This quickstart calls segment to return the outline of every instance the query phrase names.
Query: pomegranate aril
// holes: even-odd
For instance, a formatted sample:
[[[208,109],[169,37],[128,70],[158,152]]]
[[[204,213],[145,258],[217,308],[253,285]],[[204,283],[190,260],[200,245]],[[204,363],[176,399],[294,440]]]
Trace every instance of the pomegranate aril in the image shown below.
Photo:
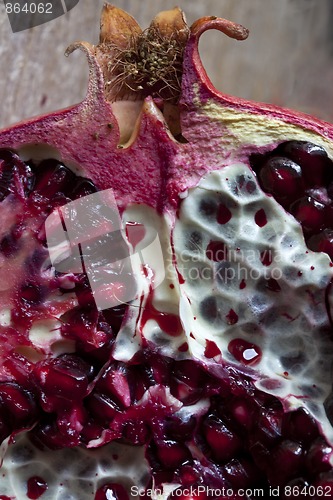
[[[90,370],[90,366],[77,356],[73,355],[64,355],[52,360],[48,360],[37,363],[35,368],[34,373],[38,389],[40,387],[42,404],[46,409],[46,411],[52,411],[56,410],[58,405],[63,406],[63,399],[70,402],[82,400],[87,394],[89,381],[88,377]]]
[[[38,448],[42,449],[47,448],[53,450],[78,446],[77,437],[72,438],[71,434],[64,434],[60,432],[57,426],[55,421],[50,419],[42,419],[38,424],[31,432],[30,437],[32,441]]]
[[[329,499],[333,497],[333,472],[331,471],[330,471],[328,472],[321,473],[315,482],[314,485],[318,492],[324,491],[325,495],[326,493]],[[316,498],[316,500],[320,498],[320,492]]]
[[[108,323],[112,326],[112,331],[116,334],[119,330],[123,321],[125,313],[127,308],[127,304],[121,304],[103,311],[103,314]]]
[[[58,193],[70,194],[76,176],[65,166],[57,161],[58,160],[45,160],[39,164],[38,169],[36,182],[34,190],[37,193],[49,199]]]
[[[33,367],[33,363],[32,363],[25,357],[21,355],[14,351],[12,354],[5,359],[3,363],[3,367],[11,380],[15,380],[16,384],[22,388],[32,391],[33,384],[31,379],[31,375]]]
[[[32,188],[34,183],[34,175],[29,165],[22,162],[18,156],[10,151],[1,150],[0,155],[0,201],[10,194],[15,192],[20,196],[26,196]]]
[[[304,465],[304,456],[303,449],[301,444],[290,440],[284,440],[276,446],[270,453],[270,464],[267,471],[270,484],[274,486],[281,486],[285,484],[290,480],[300,474]]]
[[[2,169],[0,177],[0,202],[2,201],[10,194],[11,190],[11,186],[13,174],[13,167],[10,165],[5,164]]]
[[[312,250],[315,251],[327,253],[332,260],[333,258],[333,229],[324,229],[321,233],[313,235],[307,242],[308,247]]]
[[[126,442],[135,445],[144,445],[149,441],[151,433],[146,423],[140,420],[126,420],[126,424],[124,426],[122,430],[122,439]]]
[[[7,437],[9,437],[13,430],[13,429],[12,425],[7,422],[7,417],[6,415],[2,416],[1,413],[1,409],[0,411],[0,440],[1,444]]]
[[[309,412],[304,408],[300,408],[290,412],[284,413],[282,421],[282,433],[285,438],[291,439],[295,441],[298,441],[304,445],[308,445],[316,439],[319,435],[319,430],[316,422]]]
[[[7,149],[0,149],[0,172],[2,171],[3,165],[4,164],[8,162],[13,162],[15,158],[19,158],[18,157],[14,152]]]
[[[190,491],[186,488],[183,490],[182,488],[178,488],[176,489],[169,495],[167,500],[177,499],[182,500],[206,500],[209,498],[206,492],[201,489],[197,489],[199,485],[192,485]],[[215,496],[210,495],[211,500],[217,500]],[[222,500],[222,497],[219,498]],[[223,499],[224,500],[225,496]]]
[[[34,395],[29,391],[12,382],[4,382],[0,384],[0,413],[4,415],[7,422],[10,427],[17,428],[30,425],[34,422],[38,415],[38,411]]]
[[[154,383],[161,384],[166,386],[170,386],[170,377],[173,372],[177,370],[170,359],[162,356],[153,356],[148,352],[145,357],[146,361],[146,365],[150,367],[152,371],[152,375]]]
[[[289,141],[280,145],[277,149],[277,154],[285,155],[286,156],[301,166],[302,171],[305,181],[308,186],[319,186],[326,185],[329,179],[332,178],[333,172],[333,165],[330,159],[328,158],[327,153],[323,147],[306,141]]]
[[[120,413],[120,409],[116,402],[110,397],[106,395],[94,392],[87,397],[85,403],[90,415],[95,419],[97,423],[108,425],[113,420],[116,415]]]
[[[197,363],[195,363],[191,360],[186,360],[182,361],[177,361],[173,366],[172,373],[177,379],[182,381],[188,384],[189,386],[199,388],[204,381],[205,374]]]
[[[101,331],[97,331],[98,312],[96,308],[87,308],[76,307],[62,317],[62,321],[61,332],[63,336],[80,342],[80,345],[88,350],[95,348],[102,347],[107,340],[107,335]]]
[[[193,404],[199,400],[203,392],[203,386],[205,382],[205,378],[201,368],[190,360],[180,361],[175,363],[172,372],[173,377],[170,382],[171,393],[186,405]]]
[[[259,442],[268,448],[272,446],[275,442],[279,441],[281,435],[281,431],[283,410],[267,409],[263,409],[260,413],[257,418],[256,426],[253,432],[250,437],[252,442]]]
[[[203,433],[210,448],[214,459],[221,462],[230,460],[240,452],[242,445],[240,438],[224,424],[222,420],[210,414],[205,420],[203,424]]]
[[[259,176],[263,189],[268,193],[272,194],[276,199],[280,203],[285,207],[290,205],[291,202],[299,198],[304,193],[304,183],[300,166],[287,158],[277,156],[268,159],[259,172]]]
[[[191,439],[194,433],[195,428],[197,423],[197,421],[194,415],[189,415],[185,418],[177,417],[176,415],[171,417],[167,417],[165,421],[165,432],[168,437],[177,441],[186,441]]]
[[[255,407],[252,402],[244,398],[236,398],[229,403],[228,408],[232,418],[235,421],[243,427],[249,430],[256,424],[256,419],[257,411]]]
[[[241,488],[245,489],[255,485],[259,483],[263,478],[263,474],[256,466],[250,458],[240,458],[238,459],[234,459],[229,462],[225,465],[223,469],[225,472],[228,479],[232,485],[235,490]]]
[[[96,192],[97,192],[97,189],[93,182],[88,179],[81,177],[77,177],[76,180],[74,187],[72,191],[71,196],[73,199],[81,198],[79,197],[87,196]]]
[[[124,487],[121,485],[117,483],[107,483],[99,488],[96,493],[95,496],[94,500],[129,500],[129,497]]]
[[[40,285],[32,283],[28,283],[24,284],[20,291],[20,298],[27,303],[33,304],[36,305],[41,303],[45,297],[45,291]]]
[[[83,428],[87,423],[87,413],[81,402],[77,403],[73,403],[69,408],[64,407],[58,409],[56,421],[58,429],[61,433],[66,435],[69,434],[74,437],[75,435],[79,440],[80,433]]]
[[[21,247],[21,244],[18,238],[11,232],[5,236],[4,236],[0,242],[0,252],[7,258],[13,257]]]
[[[302,198],[291,204],[289,211],[299,221],[302,226],[305,235],[313,234],[318,232],[324,228],[326,223],[326,206],[310,196],[307,196]]]
[[[90,442],[99,439],[104,429],[101,425],[91,419],[92,420],[88,420],[81,431],[80,435],[81,441],[84,445],[86,445]]]
[[[125,367],[121,366],[117,367],[111,365],[105,372],[99,380],[96,385],[96,389],[101,392],[109,395],[122,407],[129,407],[131,404],[131,396],[129,384],[127,377],[128,375],[126,371]]]
[[[288,482],[285,487],[282,491],[281,500],[290,500],[291,495],[294,491],[296,496],[302,495],[303,498],[309,500],[312,498],[319,498],[312,495],[308,497],[307,492],[312,492],[313,488],[309,488],[309,484],[303,477],[299,477]]]
[[[331,446],[327,444],[323,438],[319,437],[312,443],[306,455],[306,464],[307,470],[309,475],[315,477],[319,474],[331,470],[331,465],[330,460],[332,456],[333,451]]]
[[[158,459],[163,466],[168,469],[174,469],[191,459],[191,455],[188,449],[184,444],[175,441],[169,440],[161,441],[156,444],[157,451],[156,452]]]
[[[191,463],[183,465],[178,469],[177,474],[177,482],[179,482],[184,486],[190,486],[198,482],[200,482],[199,481],[201,477],[201,473],[195,465],[195,464]]]

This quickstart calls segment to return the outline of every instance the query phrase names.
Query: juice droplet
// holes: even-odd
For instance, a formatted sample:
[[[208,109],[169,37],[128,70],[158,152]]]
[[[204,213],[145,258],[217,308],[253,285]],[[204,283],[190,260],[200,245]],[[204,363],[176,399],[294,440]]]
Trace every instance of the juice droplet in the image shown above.
[[[230,325],[236,324],[238,321],[238,316],[234,310],[232,309],[230,309],[228,314],[226,315],[227,323]]]
[[[233,355],[235,359],[243,364],[248,365],[254,365],[258,363],[261,359],[262,353],[259,347],[254,344],[250,343],[243,339],[237,338],[229,342],[228,348],[229,352]]]
[[[217,262],[225,260],[228,258],[228,250],[226,244],[221,241],[210,241],[207,247],[206,252],[207,259]]]
[[[260,255],[260,259],[263,265],[266,266],[270,266],[273,260],[272,254],[271,250],[267,249],[269,250],[264,250]]]
[[[30,499],[35,500],[41,497],[43,494],[48,488],[48,486],[46,482],[41,477],[37,476],[32,476],[34,477],[29,478],[27,482],[27,497]]]
[[[215,342],[208,340],[206,340],[206,347],[204,353],[205,357],[210,359],[221,354],[221,352],[220,350],[215,343]]]
[[[232,214],[228,207],[227,208],[224,204],[220,204],[217,211],[217,222],[220,224],[226,224],[231,219],[232,215]]]
[[[184,352],[188,351],[188,349],[189,347],[187,342],[185,342],[179,346],[178,349],[179,352]]]
[[[154,307],[150,298],[147,302],[143,310],[142,315],[142,327],[146,324],[147,321],[151,320],[155,320],[163,332],[167,333],[171,336],[178,336],[183,333],[183,329],[178,315],[159,311]]]
[[[240,289],[244,289],[246,287],[246,283],[245,279],[242,279],[242,280],[239,286]]]
[[[142,223],[132,222],[126,222],[126,235],[133,248],[135,248],[140,241],[142,241],[145,236],[146,232],[145,228]]]
[[[259,209],[255,214],[255,223],[260,227],[264,227],[267,223],[267,218],[264,209]]]

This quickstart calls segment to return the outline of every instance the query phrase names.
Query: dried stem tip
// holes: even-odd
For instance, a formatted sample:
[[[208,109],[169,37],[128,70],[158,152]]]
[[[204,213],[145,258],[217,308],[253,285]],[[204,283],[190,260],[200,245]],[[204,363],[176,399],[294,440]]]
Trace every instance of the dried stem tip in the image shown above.
[[[154,19],[148,29],[142,31],[134,18],[122,10],[105,3],[102,15],[100,41],[97,51],[100,57],[104,59],[104,67],[106,86],[106,92],[110,100],[129,98],[141,98],[149,95],[176,102],[180,94],[182,71],[183,52],[189,36],[189,30],[181,10],[177,8],[159,13]]]

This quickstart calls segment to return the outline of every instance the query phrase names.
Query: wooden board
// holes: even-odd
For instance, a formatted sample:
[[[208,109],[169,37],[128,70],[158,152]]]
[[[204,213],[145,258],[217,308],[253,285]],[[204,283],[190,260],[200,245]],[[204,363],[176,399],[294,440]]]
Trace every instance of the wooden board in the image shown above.
[[[185,10],[189,24],[203,15],[214,15],[229,18],[250,28],[250,38],[244,42],[231,41],[219,32],[211,32],[203,35],[200,47],[203,60],[211,79],[220,90],[252,99],[284,105],[302,110],[333,121],[333,38],[332,34],[333,4],[331,0],[209,0],[202,2],[191,0],[179,0],[178,5]],[[46,24],[13,35],[2,1],[0,7],[0,61],[1,65],[0,82],[0,126],[8,125],[24,118],[67,106],[81,100],[85,94],[87,82],[87,67],[83,54],[76,53],[67,58],[63,56],[66,47],[74,40],[81,39],[96,43],[98,39],[100,13],[104,0],[80,0],[79,4],[67,14]],[[117,0],[116,5],[128,11],[137,18],[142,27],[146,27],[157,12],[174,7],[174,0]]]

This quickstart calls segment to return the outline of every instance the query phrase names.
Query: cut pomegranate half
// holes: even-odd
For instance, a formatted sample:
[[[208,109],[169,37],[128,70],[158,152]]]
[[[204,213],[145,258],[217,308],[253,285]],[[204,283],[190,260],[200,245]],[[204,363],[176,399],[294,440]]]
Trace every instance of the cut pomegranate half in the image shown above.
[[[215,28],[240,41],[248,36],[246,28],[216,17],[202,18],[189,29],[179,8],[160,13],[144,32],[130,15],[106,3],[103,12],[100,44],[76,43],[67,50],[68,55],[78,47],[86,53],[91,71],[87,98],[77,106],[19,124],[0,133],[0,429],[3,457],[0,497],[96,500],[115,498],[243,498],[256,489],[267,498],[274,488],[313,496],[321,491],[333,495],[332,445],[333,441],[332,357],[333,199],[333,127],[310,117],[268,105],[257,104],[218,93],[209,82],[199,58],[198,41],[204,31]]]

